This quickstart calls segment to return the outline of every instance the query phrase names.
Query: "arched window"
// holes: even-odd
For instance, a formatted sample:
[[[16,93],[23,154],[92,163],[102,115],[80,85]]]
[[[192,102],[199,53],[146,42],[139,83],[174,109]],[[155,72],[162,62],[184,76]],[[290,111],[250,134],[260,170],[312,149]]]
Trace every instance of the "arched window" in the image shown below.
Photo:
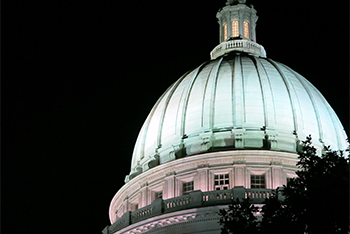
[[[238,37],[239,35],[239,30],[238,21],[234,20],[236,21],[232,21],[232,37]]]
[[[249,39],[249,22],[248,21],[244,21],[243,23],[244,33],[244,37]]]
[[[227,38],[227,23],[223,23],[223,40],[224,42]]]

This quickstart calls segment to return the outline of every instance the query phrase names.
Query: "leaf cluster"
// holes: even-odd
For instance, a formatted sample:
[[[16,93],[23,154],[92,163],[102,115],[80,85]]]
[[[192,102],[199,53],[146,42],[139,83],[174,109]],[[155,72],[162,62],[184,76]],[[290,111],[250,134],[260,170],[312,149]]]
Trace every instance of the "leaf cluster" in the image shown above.
[[[349,151],[343,152],[332,151],[329,147],[326,146],[321,157],[317,155],[315,147],[312,144],[311,135],[306,140],[302,142],[302,148],[299,154],[297,177],[291,178],[287,185],[280,191],[276,190],[273,196],[265,200],[265,203],[260,212],[261,218],[256,220],[250,216],[259,213],[256,209],[248,209],[249,205],[249,200],[245,200],[240,204],[236,203],[230,206],[227,212],[221,210],[220,216],[231,214],[225,219],[220,219],[220,223],[226,231],[221,233],[281,233],[281,230],[288,230],[289,233],[311,234],[316,233],[349,233]],[[246,232],[253,230],[253,232]]]
[[[228,210],[224,209],[221,209],[219,215],[221,216],[219,222],[223,226],[221,234],[226,234],[235,232],[236,233],[248,234],[258,232],[257,224],[258,226],[258,219],[256,215],[259,209],[252,204],[251,205],[250,199],[243,199],[242,203],[238,198],[231,203]]]

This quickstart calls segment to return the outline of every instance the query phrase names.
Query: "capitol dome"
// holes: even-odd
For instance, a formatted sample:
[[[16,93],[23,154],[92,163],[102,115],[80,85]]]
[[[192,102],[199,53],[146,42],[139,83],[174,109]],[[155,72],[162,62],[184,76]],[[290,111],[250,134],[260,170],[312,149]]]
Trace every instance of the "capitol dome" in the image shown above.
[[[205,62],[198,67],[187,72],[168,88],[158,100],[147,117],[140,131],[133,151],[130,174],[125,177],[125,183],[113,197],[109,209],[110,225],[103,230],[103,234],[122,233],[202,233],[215,234],[220,233],[219,218],[218,213],[220,209],[226,209],[233,199],[251,198],[251,203],[261,205],[266,198],[273,196],[277,189],[287,184],[288,180],[297,176],[298,153],[301,141],[311,134],[315,146],[320,156],[325,146],[330,146],[334,150],[344,150],[347,146],[347,137],[342,125],[334,111],[319,91],[305,78],[287,66],[268,58],[264,47],[256,42],[255,32],[257,17],[255,7],[245,5],[246,0],[227,0],[226,5],[217,14],[220,31],[220,43],[210,52],[211,60]]]
[[[135,175],[152,167],[181,157],[215,151],[246,149],[260,149],[277,151],[296,152],[300,141],[305,140],[308,135],[313,136],[313,142],[318,149],[322,149],[323,145],[329,145],[334,149],[346,149],[346,135],[336,114],[323,96],[309,81],[286,65],[267,58],[239,51],[232,51],[205,63],[186,73],[166,90],[156,103],[147,118],[140,132],[134,149],[131,168],[131,176]]]

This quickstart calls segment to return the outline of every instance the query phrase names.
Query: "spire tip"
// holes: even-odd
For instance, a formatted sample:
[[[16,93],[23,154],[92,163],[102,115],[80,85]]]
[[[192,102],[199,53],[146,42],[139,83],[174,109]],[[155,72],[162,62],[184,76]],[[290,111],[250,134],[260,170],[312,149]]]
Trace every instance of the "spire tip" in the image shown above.
[[[246,2],[246,0],[227,0],[226,5],[234,5],[239,3],[240,4],[245,4]]]

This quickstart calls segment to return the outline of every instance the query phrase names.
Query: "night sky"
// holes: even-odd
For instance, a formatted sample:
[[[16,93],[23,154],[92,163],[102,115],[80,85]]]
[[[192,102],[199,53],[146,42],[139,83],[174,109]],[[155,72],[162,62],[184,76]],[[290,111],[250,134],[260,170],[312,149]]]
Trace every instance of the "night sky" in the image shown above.
[[[2,56],[3,60],[2,93],[2,233],[45,233],[56,234],[99,233],[109,223],[108,212],[109,204],[113,196],[124,183],[125,175],[129,173],[132,153],[138,133],[150,110],[162,93],[185,72],[210,59],[209,52],[219,43],[219,28],[216,17],[217,10],[225,5],[225,0],[207,1],[143,1],[139,0],[125,1],[62,1],[26,2],[4,10],[6,20],[3,24]],[[268,57],[285,64],[305,77],[320,90],[338,115],[348,134],[349,123],[349,7],[345,1],[341,3],[310,1],[270,1],[248,0],[247,4],[253,4],[258,13],[257,42],[265,47]]]

